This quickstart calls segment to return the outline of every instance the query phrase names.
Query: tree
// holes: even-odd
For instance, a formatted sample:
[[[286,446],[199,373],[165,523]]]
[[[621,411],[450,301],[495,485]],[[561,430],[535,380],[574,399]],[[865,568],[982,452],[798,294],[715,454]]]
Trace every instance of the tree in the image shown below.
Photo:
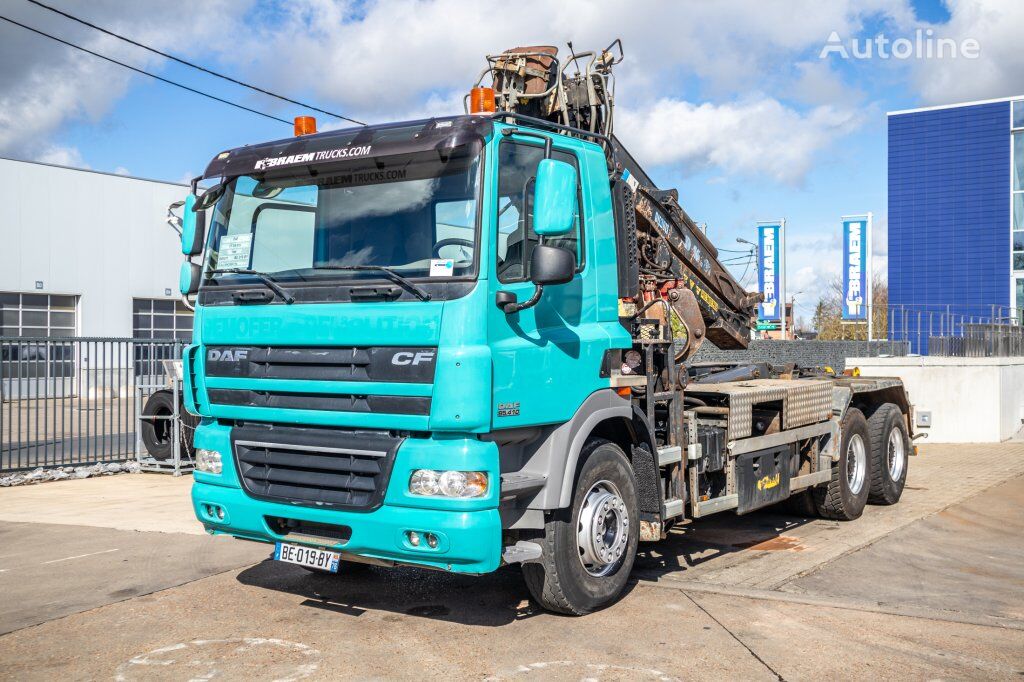
[[[813,323],[820,340],[867,340],[867,322],[845,322],[841,319],[843,295],[842,282],[841,278],[835,278],[830,282],[825,294],[818,300],[813,318]],[[872,299],[873,339],[887,338],[887,316],[888,294],[887,282],[876,274],[873,280],[873,294]]]

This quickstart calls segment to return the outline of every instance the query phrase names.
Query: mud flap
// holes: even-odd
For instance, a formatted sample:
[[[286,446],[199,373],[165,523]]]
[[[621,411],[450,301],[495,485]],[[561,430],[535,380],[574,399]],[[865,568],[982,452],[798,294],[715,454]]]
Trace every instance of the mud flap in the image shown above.
[[[744,454],[736,458],[736,476],[738,499],[737,514],[743,514],[781,501],[789,497],[790,491],[792,443],[773,448]]]

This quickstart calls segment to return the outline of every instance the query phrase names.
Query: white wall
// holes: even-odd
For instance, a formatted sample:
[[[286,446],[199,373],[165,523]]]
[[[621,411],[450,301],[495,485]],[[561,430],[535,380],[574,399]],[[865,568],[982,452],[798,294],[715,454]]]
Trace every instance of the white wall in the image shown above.
[[[1024,414],[1024,358],[952,358],[924,356],[920,357],[848,358],[846,368],[859,367],[863,376],[894,376],[903,379],[916,412],[931,411],[933,425],[928,428],[915,427],[915,431],[929,434],[926,443],[994,443],[1009,439],[1021,431]]]
[[[187,186],[0,158],[0,291],[39,293],[72,294],[80,296],[78,317],[81,336],[132,336],[132,298],[166,298],[165,289],[171,289],[171,298],[177,298],[178,269],[182,260],[179,239],[164,221],[167,205],[186,196]],[[43,290],[36,292],[35,281],[44,281]]]

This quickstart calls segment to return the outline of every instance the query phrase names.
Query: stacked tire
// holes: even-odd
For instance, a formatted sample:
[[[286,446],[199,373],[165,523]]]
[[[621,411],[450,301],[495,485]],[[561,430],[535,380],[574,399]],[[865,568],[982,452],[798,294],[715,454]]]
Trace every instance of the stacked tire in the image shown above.
[[[140,435],[144,446],[149,454],[158,461],[165,461],[173,458],[173,444],[174,424],[172,419],[174,412],[174,396],[170,390],[162,390],[154,393],[148,398],[143,408],[140,423]],[[179,402],[178,411],[181,427],[179,431],[179,442],[180,452],[183,458],[191,452],[193,435],[199,419],[185,410],[184,405]]]

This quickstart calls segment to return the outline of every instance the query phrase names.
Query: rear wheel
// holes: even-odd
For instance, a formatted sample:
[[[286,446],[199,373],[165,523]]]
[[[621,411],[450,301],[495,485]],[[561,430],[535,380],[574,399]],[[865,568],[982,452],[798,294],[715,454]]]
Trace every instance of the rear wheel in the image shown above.
[[[838,520],[852,520],[860,517],[868,499],[871,463],[871,441],[867,422],[862,412],[855,408],[850,408],[843,420],[841,428],[840,456],[838,462],[833,463],[831,479],[828,484],[814,488],[812,493],[817,510],[821,517]]]
[[[909,436],[903,414],[897,406],[891,403],[886,403],[879,407],[868,421],[868,425],[872,444],[872,453],[869,503],[890,505],[898,502],[904,489],[908,466],[908,456],[911,448]]]
[[[636,479],[628,460],[617,445],[603,439],[593,439],[586,444],[581,454],[582,464],[577,478],[571,508],[557,511],[546,524],[542,543],[543,553],[538,562],[523,564],[523,575],[534,599],[548,610],[573,615],[583,615],[613,603],[624,589],[634,562],[639,534],[639,518]]]

